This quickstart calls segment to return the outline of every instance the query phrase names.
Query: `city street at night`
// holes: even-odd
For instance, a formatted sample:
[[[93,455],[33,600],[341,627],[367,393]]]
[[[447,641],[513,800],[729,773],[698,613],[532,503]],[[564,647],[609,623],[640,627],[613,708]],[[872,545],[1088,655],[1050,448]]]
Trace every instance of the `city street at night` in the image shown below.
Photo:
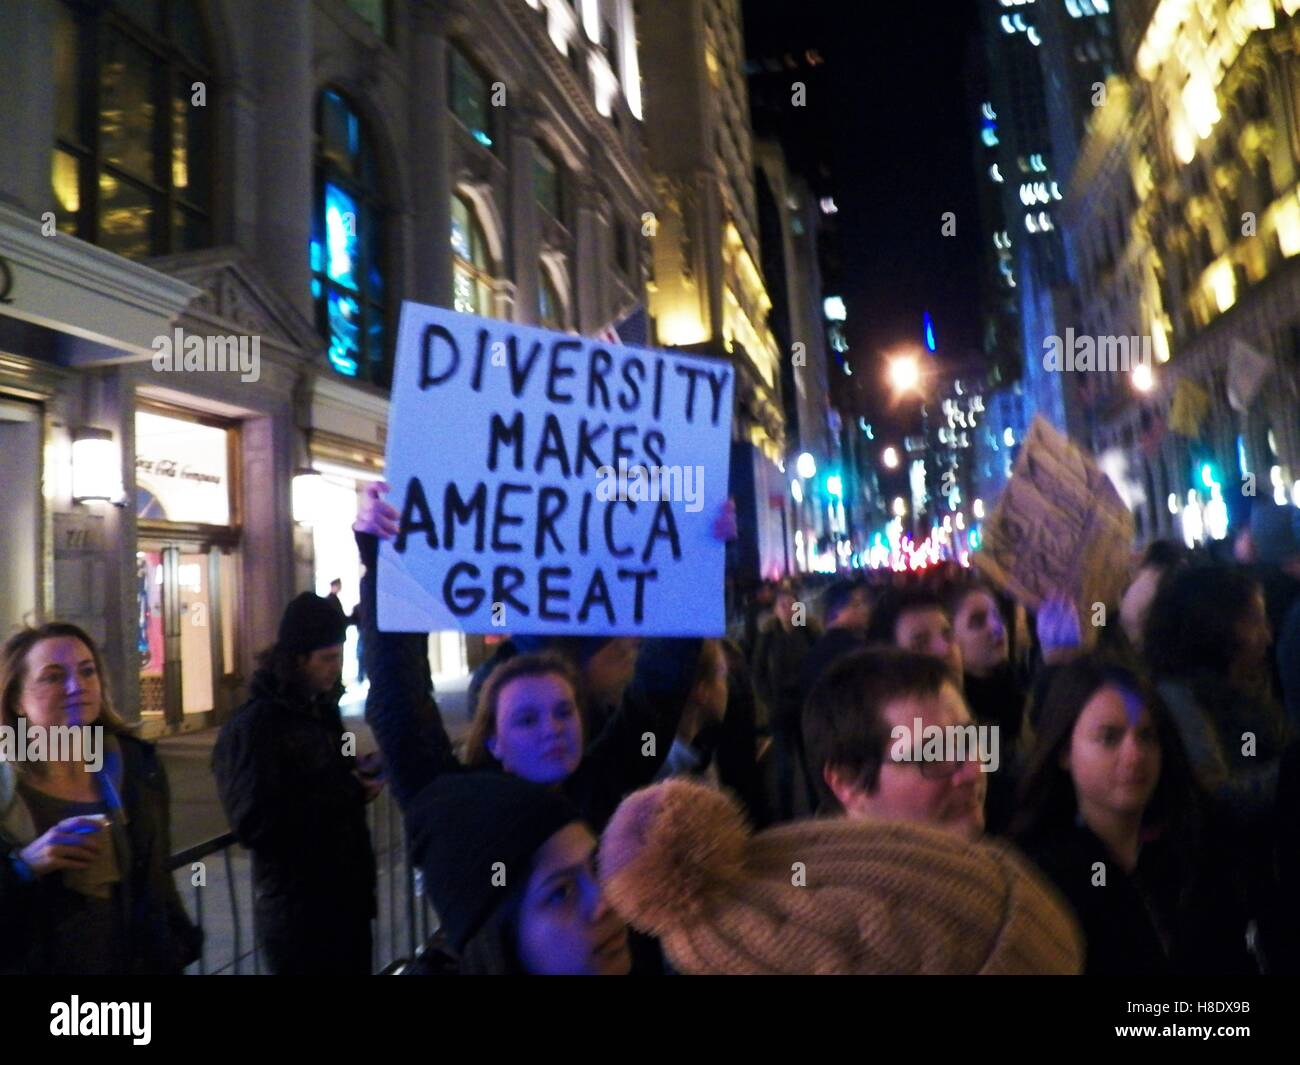
[[[998,1049],[1281,1038],[1300,951],[1300,0],[941,0],[926,6],[818,0],[0,0],[0,509],[0,970],[19,1047],[64,1038],[183,1049],[212,1005],[242,1041],[385,1055],[427,1012],[420,982],[338,983],[359,976],[872,976],[869,1015],[929,1050],[964,1037],[905,976],[957,976],[971,1024],[996,1020]],[[433,1011],[505,1034],[534,1056],[571,1026],[562,984],[486,997],[442,981]],[[670,980],[580,1012],[652,1034],[686,984]],[[747,983],[746,1032],[765,1041],[763,990]],[[997,991],[983,975],[1075,977]],[[785,1017],[809,981],[776,985]]]

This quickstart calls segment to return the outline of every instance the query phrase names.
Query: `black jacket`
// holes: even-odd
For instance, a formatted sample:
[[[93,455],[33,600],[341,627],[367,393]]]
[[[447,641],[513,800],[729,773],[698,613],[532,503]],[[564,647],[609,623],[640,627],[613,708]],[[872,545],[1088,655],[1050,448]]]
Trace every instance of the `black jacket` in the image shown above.
[[[1230,876],[1215,870],[1213,856],[1203,855],[1201,847],[1185,848],[1156,839],[1143,845],[1135,873],[1127,874],[1111,856],[1103,842],[1083,824],[1076,824],[1020,841],[1022,848],[1067,899],[1077,916],[1086,941],[1085,975],[1124,975],[1191,974],[1246,975],[1258,972],[1246,949],[1247,914]],[[1104,870],[1105,884],[1099,883],[1099,862]]]
[[[366,820],[363,788],[353,774],[356,759],[345,754],[338,690],[310,702],[283,691],[271,671],[259,669],[252,678],[249,701],[223,726],[213,753],[212,766],[224,810],[237,839],[252,852],[258,920],[263,923],[293,922],[306,907],[315,912],[334,910],[338,919],[367,919],[374,915],[375,865]]]
[[[599,833],[625,795],[651,782],[669,752],[694,680],[701,641],[688,639],[646,639],[640,647],[635,672],[620,707],[600,733],[587,746],[580,764],[561,786],[594,830]],[[361,632],[366,671],[371,680],[365,714],[385,758],[394,797],[404,812],[411,808],[420,792],[441,772],[461,771],[434,697],[424,634],[379,632],[375,620],[375,567],[379,542],[372,536],[358,533],[356,537],[365,568],[361,586]],[[654,734],[654,754],[643,755],[645,733]]]
[[[126,813],[125,835],[130,856],[129,868],[114,892],[114,903],[119,910],[122,933],[115,970],[120,975],[174,975],[199,957],[203,934],[191,921],[181,901],[168,865],[171,854],[169,788],[165,770],[153,745],[123,733],[117,737],[122,756],[122,803]],[[9,857],[31,841],[10,840],[0,834],[0,973],[51,974],[56,968],[48,951],[54,896],[68,890],[57,873],[28,882],[15,871]],[[0,795],[0,807],[7,799]]]

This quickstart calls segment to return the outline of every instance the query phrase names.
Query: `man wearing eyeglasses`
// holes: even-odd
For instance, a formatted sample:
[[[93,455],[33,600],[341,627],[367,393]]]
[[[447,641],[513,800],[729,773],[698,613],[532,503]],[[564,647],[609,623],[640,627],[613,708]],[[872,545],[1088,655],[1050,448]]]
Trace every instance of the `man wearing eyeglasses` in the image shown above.
[[[890,648],[861,651],[837,661],[810,692],[803,710],[803,735],[808,758],[822,800],[820,809],[858,819],[898,820],[927,824],[973,841],[984,834],[984,806],[989,766],[982,765],[979,748],[974,743],[954,752],[952,745],[927,745],[898,742],[901,732],[928,735],[973,725],[973,720],[948,666],[933,656]]]

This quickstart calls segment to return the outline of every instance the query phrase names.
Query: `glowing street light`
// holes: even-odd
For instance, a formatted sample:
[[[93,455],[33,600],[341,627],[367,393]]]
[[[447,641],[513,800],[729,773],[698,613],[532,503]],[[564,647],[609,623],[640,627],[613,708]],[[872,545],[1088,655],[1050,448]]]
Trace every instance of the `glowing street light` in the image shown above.
[[[900,463],[899,455],[897,449],[892,446],[885,448],[882,454],[882,460],[886,468],[891,469],[897,469]]]
[[[893,357],[890,361],[888,369],[888,377],[891,388],[898,394],[917,389],[920,385],[921,373],[919,361],[915,356],[911,355]]]
[[[808,451],[800,454],[797,460],[796,469],[799,476],[805,479],[811,479],[816,476],[817,469],[814,457]]]

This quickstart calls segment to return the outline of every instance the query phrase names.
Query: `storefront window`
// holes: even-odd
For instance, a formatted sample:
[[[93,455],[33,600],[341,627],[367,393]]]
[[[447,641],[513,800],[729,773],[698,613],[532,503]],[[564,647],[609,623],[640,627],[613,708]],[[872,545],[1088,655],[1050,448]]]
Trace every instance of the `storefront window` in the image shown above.
[[[55,90],[55,138],[50,173],[59,229],[134,259],[211,244],[210,159],[213,73],[205,36],[194,0],[161,0],[155,3],[121,1],[90,6],[55,4],[52,67]]]
[[[317,309],[318,325],[328,341],[328,358],[336,371],[386,387],[391,379],[387,337],[383,238],[385,219],[374,153],[359,116],[340,94],[328,89],[320,95],[317,119],[317,201],[310,245],[313,296]]]
[[[142,716],[178,729],[190,718],[219,709],[223,681],[237,670],[238,534],[231,492],[232,455],[235,429],[143,409],[135,414],[136,509],[139,522],[139,548],[137,554],[137,636]]]
[[[230,523],[230,492],[228,450],[229,430],[142,411],[135,416],[136,450],[136,508],[139,519],[224,526]]]

